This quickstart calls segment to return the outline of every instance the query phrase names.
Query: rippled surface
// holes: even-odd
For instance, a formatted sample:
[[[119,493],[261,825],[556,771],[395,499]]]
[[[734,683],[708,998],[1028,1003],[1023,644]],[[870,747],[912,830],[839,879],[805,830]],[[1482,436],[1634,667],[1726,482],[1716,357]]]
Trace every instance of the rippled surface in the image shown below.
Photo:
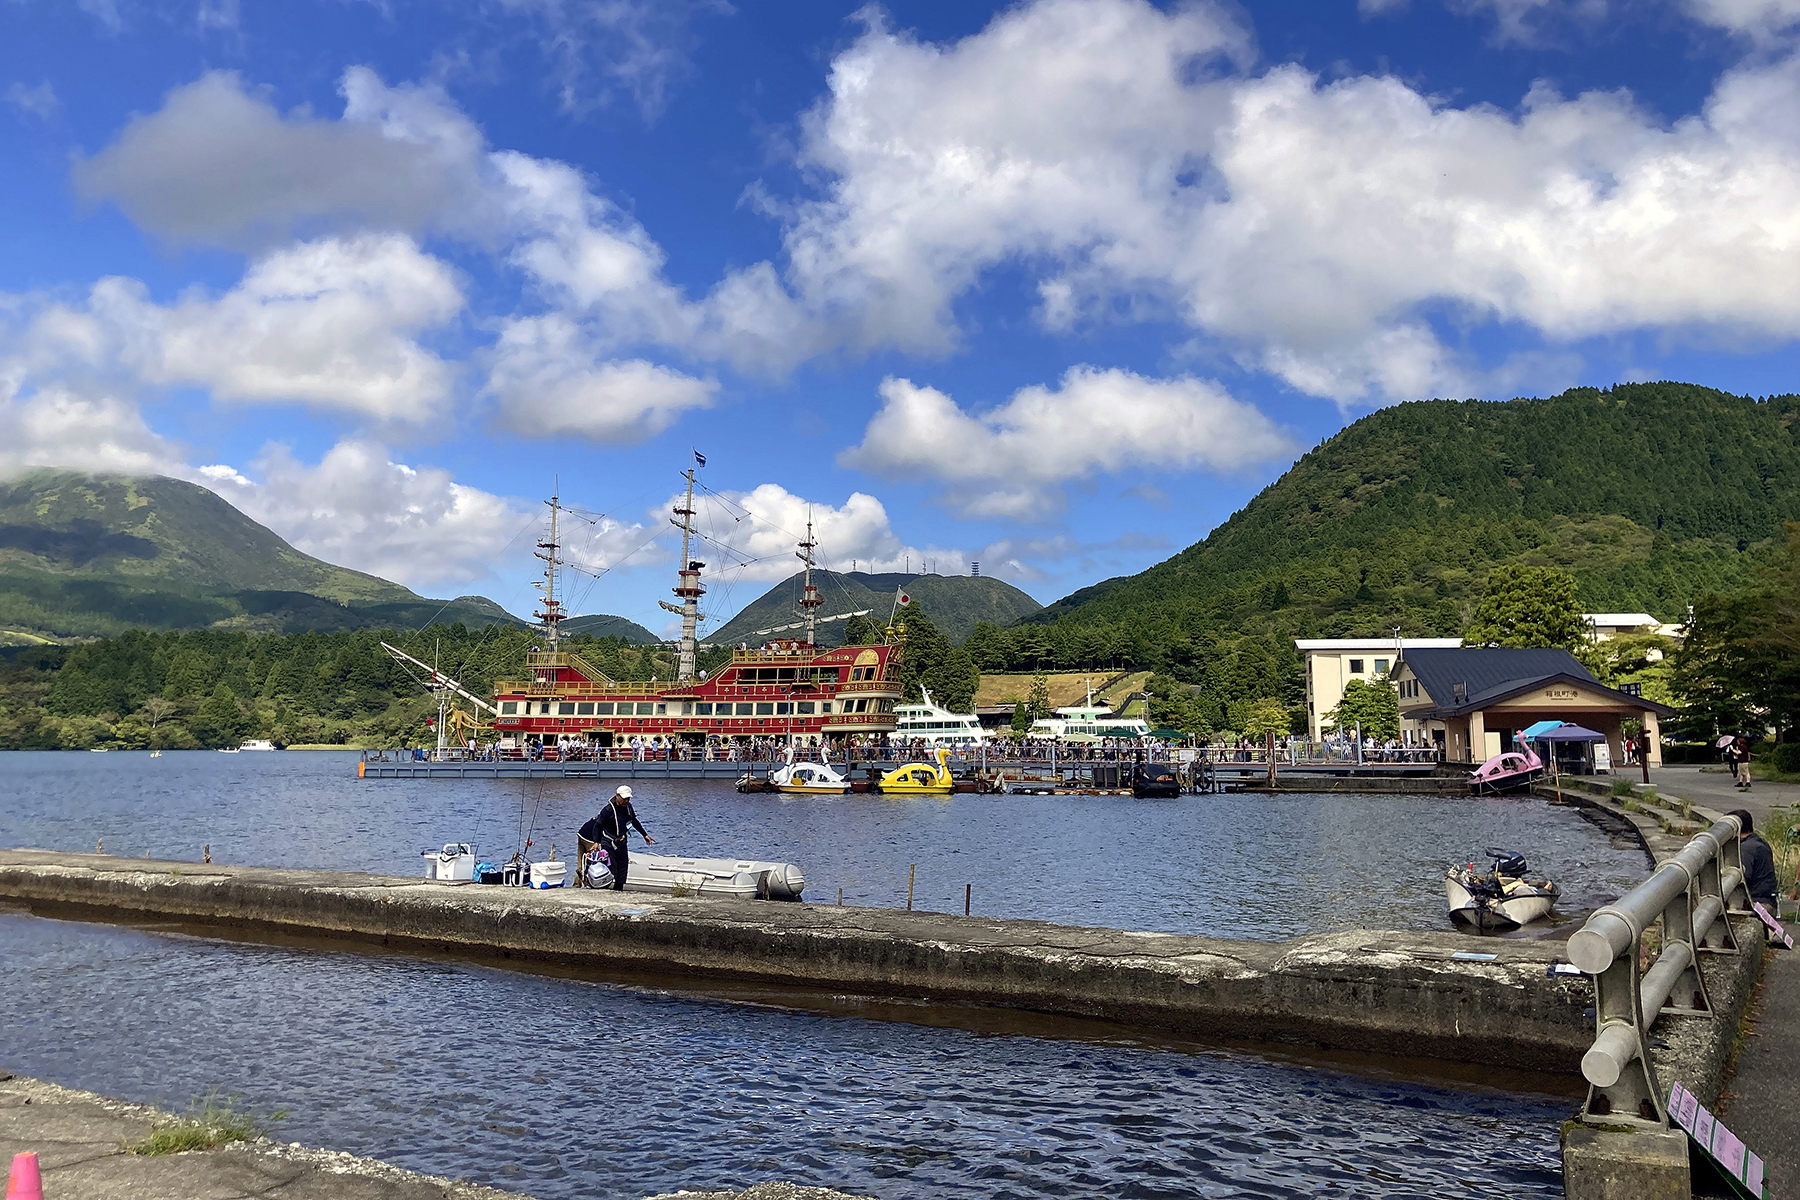
[[[847,1018],[391,956],[232,944],[188,936],[53,921],[0,911],[0,960],[13,965],[0,992],[1,1061],[8,1068],[75,1086],[178,1108],[216,1084],[241,1093],[253,1109],[290,1109],[276,1135],[557,1200],[632,1200],[656,1192],[785,1178],[887,1197],[1426,1197],[1480,1195],[1549,1200],[1562,1194],[1555,1132],[1571,1101],[1392,1082],[1242,1054],[989,1035]]]
[[[916,906],[959,912],[969,883],[976,913],[1110,927],[1271,939],[1355,927],[1435,929],[1447,926],[1441,877],[1446,863],[1496,844],[1516,848],[1564,889],[1563,913],[1578,913],[1612,900],[1647,874],[1649,862],[1636,843],[1604,833],[1573,810],[1535,799],[1349,795],[1218,795],[1154,801],[1117,797],[788,797],[737,794],[723,781],[639,780],[637,806],[662,851],[794,861],[806,871],[808,900],[886,906],[905,904],[909,864],[917,864]],[[527,832],[536,832],[534,856],[574,842],[574,832],[615,785],[609,781],[356,780],[354,754],[282,753],[58,754],[0,753],[0,845],[89,850],[103,837],[108,852],[196,860],[209,842],[216,862],[420,873],[420,848],[474,840],[488,856],[506,857]]]

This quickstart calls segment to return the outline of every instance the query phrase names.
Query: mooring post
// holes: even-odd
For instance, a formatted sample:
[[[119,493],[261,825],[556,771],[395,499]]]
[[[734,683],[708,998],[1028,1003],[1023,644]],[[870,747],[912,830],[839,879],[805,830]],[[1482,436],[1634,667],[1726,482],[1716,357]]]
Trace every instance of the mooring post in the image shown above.
[[[837,903],[840,908],[843,904],[843,889],[841,886],[838,890],[838,896]]]
[[[212,860],[210,850],[210,844],[205,844],[203,848],[203,863],[210,864]]]
[[[965,884],[965,917],[970,915],[972,891],[972,884]]]
[[[916,870],[916,863],[909,866],[909,877],[907,907],[908,912],[913,909],[914,891],[914,882]]]

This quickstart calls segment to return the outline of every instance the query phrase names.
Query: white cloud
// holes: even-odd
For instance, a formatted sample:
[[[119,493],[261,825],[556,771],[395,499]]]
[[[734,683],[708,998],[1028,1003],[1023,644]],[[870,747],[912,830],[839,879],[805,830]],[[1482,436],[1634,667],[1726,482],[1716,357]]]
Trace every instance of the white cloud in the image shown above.
[[[1695,19],[1720,28],[1761,39],[1791,30],[1800,23],[1800,0],[1684,0],[1684,6]]]
[[[4,94],[4,100],[21,111],[46,120],[56,115],[61,109],[61,102],[52,85],[47,80],[29,87],[20,81],[15,81],[9,85]]]
[[[1495,37],[1498,42],[1529,44],[1541,41],[1554,26],[1571,23],[1594,28],[1611,18],[1624,17],[1636,9],[1661,7],[1674,9],[1703,24],[1764,41],[1800,23],[1800,0],[1662,0],[1661,4],[1643,6],[1602,0],[1443,0],[1447,8],[1456,13],[1490,15],[1495,23]],[[1359,12],[1366,17],[1404,11],[1410,0],[1358,0]]]
[[[973,416],[941,391],[890,376],[880,387],[883,405],[869,423],[862,444],[843,452],[843,463],[894,478],[935,478],[951,486],[944,498],[974,516],[1031,518],[1061,505],[1061,484],[1096,474],[1203,467],[1223,471],[1289,454],[1290,441],[1254,406],[1235,400],[1216,384],[1188,376],[1154,380],[1123,369],[1071,368],[1056,387],[1027,386],[993,410]]]
[[[641,359],[598,361],[585,346],[583,331],[567,318],[551,315],[513,320],[506,325],[495,348],[489,386],[499,402],[499,419],[510,429],[528,436],[572,435],[603,442],[637,442],[664,430],[688,410],[711,406],[719,385]]]
[[[225,465],[205,466],[193,473],[204,484],[308,554],[400,583],[426,594],[493,578],[501,567],[516,566],[507,557],[523,559],[529,540],[514,540],[536,517],[502,498],[456,482],[446,470],[395,463],[380,443],[351,439],[338,442],[314,466],[299,461],[285,445],[270,445],[249,468],[259,482]]]
[[[840,507],[807,499],[771,482],[751,490],[717,493],[698,506],[697,525],[713,549],[708,574],[733,580],[770,581],[788,578],[802,567],[795,554],[810,517],[817,547],[814,564],[836,571],[923,571],[926,561],[959,569],[965,559],[962,550],[908,545],[893,529],[887,510],[878,498],[861,492],[852,493]],[[661,518],[682,499],[678,496],[653,516]]]
[[[724,0],[498,0],[503,8],[528,18],[537,27],[544,55],[552,62],[554,78],[564,111],[580,115],[606,104],[615,88],[629,92],[646,118],[654,118],[663,111],[673,87],[692,70],[689,55],[696,37],[691,28],[697,17],[734,11]]]
[[[828,198],[800,208],[788,235],[795,287],[810,303],[827,296],[862,314],[862,341],[928,351],[955,343],[954,305],[990,266],[1011,265],[1038,280],[1047,327],[1173,315],[1297,388],[1350,403],[1445,392],[1483,370],[1442,344],[1433,324],[1517,324],[1553,343],[1643,329],[1694,329],[1787,339],[1800,334],[1800,158],[1790,117],[1800,96],[1796,59],[1749,64],[1723,75],[1701,114],[1667,126],[1619,92],[1564,98],[1539,87],[1515,111],[1447,105],[1392,78],[1356,77],[1329,84],[1290,64],[1243,76],[1225,60],[1237,48],[1230,27],[1205,5],[1162,12],[1139,0],[1045,0],[1005,11],[978,35],[930,46],[876,25],[835,60],[830,95],[805,123],[804,162],[826,174]]]
[[[56,468],[101,473],[140,474],[173,473],[181,468],[180,448],[148,427],[134,401],[109,395],[90,395],[62,384],[38,388],[25,395],[9,394],[0,380],[0,475],[36,468]]]
[[[331,229],[477,232],[492,222],[482,135],[437,88],[384,85],[368,68],[352,67],[343,75],[344,118],[324,120],[303,109],[282,115],[263,94],[248,90],[234,72],[215,71],[170,92],[160,110],[133,118],[112,143],[91,158],[77,160],[72,171],[78,193],[90,201],[113,201],[141,228],[171,242],[249,248]]]

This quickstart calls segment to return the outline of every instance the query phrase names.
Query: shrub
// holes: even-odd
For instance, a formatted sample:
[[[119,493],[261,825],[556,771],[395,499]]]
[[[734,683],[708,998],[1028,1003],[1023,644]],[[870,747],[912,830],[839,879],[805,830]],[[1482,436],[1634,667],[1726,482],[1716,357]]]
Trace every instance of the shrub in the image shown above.
[[[1800,774],[1800,742],[1787,742],[1776,746],[1770,757],[1771,764],[1775,770],[1784,774]]]

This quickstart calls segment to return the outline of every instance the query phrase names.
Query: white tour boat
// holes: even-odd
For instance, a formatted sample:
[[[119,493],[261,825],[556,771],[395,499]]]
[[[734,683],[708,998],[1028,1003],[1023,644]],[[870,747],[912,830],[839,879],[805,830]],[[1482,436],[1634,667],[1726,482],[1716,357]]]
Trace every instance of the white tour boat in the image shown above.
[[[1090,686],[1085,705],[1054,708],[1052,716],[1034,721],[1027,734],[1028,738],[1073,741],[1091,741],[1106,738],[1144,739],[1150,736],[1150,727],[1143,718],[1118,715],[1105,703],[1095,704]]]
[[[923,702],[897,705],[894,711],[896,726],[893,736],[904,742],[922,741],[932,745],[977,745],[990,736],[974,714],[957,714],[936,705],[927,690],[923,690]]]

